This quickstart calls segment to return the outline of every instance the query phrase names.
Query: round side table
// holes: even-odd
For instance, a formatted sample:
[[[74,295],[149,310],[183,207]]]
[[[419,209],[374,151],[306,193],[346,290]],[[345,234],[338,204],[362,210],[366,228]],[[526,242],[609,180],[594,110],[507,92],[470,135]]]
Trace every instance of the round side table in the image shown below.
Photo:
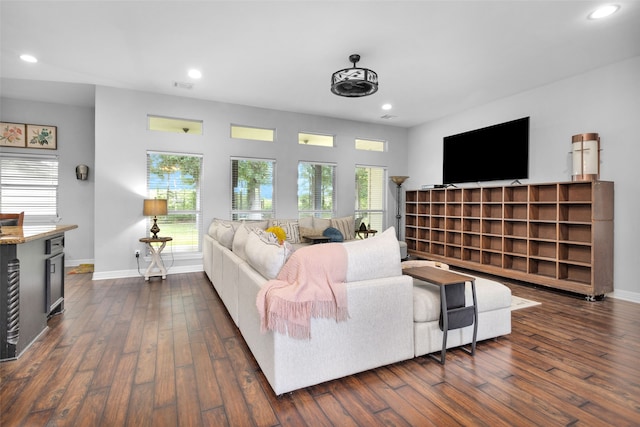
[[[152,260],[145,272],[145,281],[148,281],[150,277],[161,276],[162,279],[166,279],[166,269],[161,257],[161,253],[167,242],[172,241],[172,237],[159,237],[157,238],[149,237],[141,238],[138,241],[145,243],[151,252]],[[157,246],[152,245],[155,243],[161,244]]]

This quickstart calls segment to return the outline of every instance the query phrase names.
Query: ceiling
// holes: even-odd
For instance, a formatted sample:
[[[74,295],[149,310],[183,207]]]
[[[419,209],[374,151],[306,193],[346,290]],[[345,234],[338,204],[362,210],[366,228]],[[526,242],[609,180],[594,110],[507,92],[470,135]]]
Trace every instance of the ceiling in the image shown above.
[[[409,127],[496,100],[640,54],[640,2],[631,0],[617,1],[622,10],[603,21],[588,20],[587,16],[601,1],[492,1],[305,1],[151,1],[64,1],[0,0],[1,94],[6,97],[85,105],[93,104],[93,84],[376,123]],[[331,73],[350,66],[348,58],[353,52],[362,55],[358,65],[378,72],[380,88],[376,94],[361,98],[342,98],[329,92]],[[40,62],[31,65],[17,58],[24,52],[36,56]],[[204,75],[198,80],[189,79],[187,70],[197,67]],[[385,112],[380,107],[389,102],[394,108]],[[183,83],[193,84],[192,90],[183,88]]]

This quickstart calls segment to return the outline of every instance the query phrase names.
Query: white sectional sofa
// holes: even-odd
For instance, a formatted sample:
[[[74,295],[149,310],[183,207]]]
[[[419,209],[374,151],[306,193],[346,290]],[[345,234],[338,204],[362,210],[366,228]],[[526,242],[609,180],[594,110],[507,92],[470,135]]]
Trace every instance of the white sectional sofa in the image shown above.
[[[442,335],[438,328],[439,304],[439,293],[423,292],[416,297],[413,278],[402,274],[402,266],[394,229],[390,228],[374,237],[363,240],[351,240],[343,243],[348,254],[347,285],[349,319],[343,323],[330,319],[311,319],[311,339],[302,341],[279,333],[261,331],[256,299],[259,290],[269,279],[273,278],[288,256],[287,252],[304,243],[277,245],[259,241],[258,233],[253,228],[266,229],[273,222],[234,223],[216,220],[205,237],[203,252],[205,271],[251,351],[276,395],[411,358],[415,356],[440,350]],[[494,297],[481,297],[482,291],[477,287],[480,312],[478,340],[491,338],[511,332],[510,310],[497,303],[495,313],[486,315],[482,310],[489,308]],[[471,342],[471,328],[464,328],[458,336],[450,331],[447,347]],[[415,306],[426,301],[433,306],[433,313],[417,324],[414,318]],[[507,292],[510,305],[510,290],[502,285],[496,284],[503,292]]]

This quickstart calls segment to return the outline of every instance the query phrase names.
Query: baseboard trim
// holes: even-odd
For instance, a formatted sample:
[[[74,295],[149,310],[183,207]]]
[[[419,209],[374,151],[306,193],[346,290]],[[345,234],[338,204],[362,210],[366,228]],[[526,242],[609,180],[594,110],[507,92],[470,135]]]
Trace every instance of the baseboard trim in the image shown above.
[[[620,290],[615,290],[614,292],[607,294],[607,297],[623,300],[636,303],[640,303],[640,293]]]
[[[92,280],[101,280],[125,278],[139,277],[144,281],[144,270],[114,270],[116,271],[96,272],[93,273]],[[171,267],[167,271],[167,275],[187,273],[198,272],[204,272],[203,265],[199,264],[200,265],[178,266]]]

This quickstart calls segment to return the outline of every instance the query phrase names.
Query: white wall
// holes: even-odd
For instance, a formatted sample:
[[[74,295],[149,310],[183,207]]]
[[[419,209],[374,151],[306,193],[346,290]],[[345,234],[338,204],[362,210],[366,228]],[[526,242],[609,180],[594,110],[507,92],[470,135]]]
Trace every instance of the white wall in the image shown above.
[[[146,151],[153,150],[203,154],[202,197],[205,231],[213,218],[230,218],[230,157],[235,156],[276,159],[276,215],[280,218],[297,218],[297,166],[299,159],[337,163],[338,216],[353,215],[355,194],[354,173],[356,164],[386,166],[390,175],[405,175],[407,152],[407,129],[349,121],[235,105],[102,87],[97,87],[95,105],[95,278],[122,277],[137,274],[134,250],[144,248],[138,239],[148,234],[146,218],[142,216],[142,203],[146,190]],[[147,130],[147,114],[203,120],[203,135],[154,132]],[[275,143],[231,140],[230,123],[276,129],[277,139]],[[335,134],[336,148],[331,148],[298,145],[297,133],[301,131]],[[354,138],[387,139],[389,150],[384,153],[355,151]],[[201,270],[202,259],[178,259],[177,255],[170,273]],[[388,226],[395,225],[395,187],[390,183],[388,189]]]
[[[86,262],[93,262],[94,254],[93,240],[94,228],[94,108],[1,98],[0,103],[1,109],[0,119],[6,122],[57,125],[58,145],[57,150],[45,150],[6,148],[0,148],[3,153],[53,154],[59,155],[59,210],[60,224],[77,224],[78,228],[65,233],[65,265],[76,265]],[[89,179],[85,181],[77,181],[74,168],[79,164],[89,165]]]
[[[640,302],[640,283],[637,279],[636,269],[640,254],[640,227],[637,213],[640,209],[640,142],[637,138],[640,114],[640,56],[595,70],[448,117],[412,128],[409,132],[408,173],[411,177],[405,185],[407,189],[415,189],[424,184],[440,184],[442,179],[442,139],[446,136],[530,115],[530,167],[529,180],[520,180],[524,183],[571,181],[571,135],[596,131],[601,137],[601,180],[615,181],[614,254],[614,296]],[[499,182],[494,184],[502,185],[507,183]]]

